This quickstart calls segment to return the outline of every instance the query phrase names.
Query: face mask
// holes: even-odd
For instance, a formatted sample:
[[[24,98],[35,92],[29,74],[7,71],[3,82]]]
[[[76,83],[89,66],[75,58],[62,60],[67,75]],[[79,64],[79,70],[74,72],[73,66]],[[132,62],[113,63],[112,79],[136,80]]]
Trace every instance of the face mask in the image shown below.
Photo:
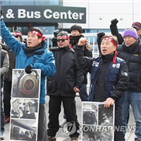
[[[81,36],[70,36],[70,43],[72,46],[76,45],[81,37],[83,37],[83,35],[79,35]]]

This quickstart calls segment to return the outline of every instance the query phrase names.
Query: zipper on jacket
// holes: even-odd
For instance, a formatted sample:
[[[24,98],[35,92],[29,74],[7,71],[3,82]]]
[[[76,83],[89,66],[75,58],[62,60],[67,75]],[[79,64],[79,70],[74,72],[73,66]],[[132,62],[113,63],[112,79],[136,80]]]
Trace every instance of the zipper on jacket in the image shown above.
[[[36,59],[35,56],[32,64],[34,67],[35,59]]]

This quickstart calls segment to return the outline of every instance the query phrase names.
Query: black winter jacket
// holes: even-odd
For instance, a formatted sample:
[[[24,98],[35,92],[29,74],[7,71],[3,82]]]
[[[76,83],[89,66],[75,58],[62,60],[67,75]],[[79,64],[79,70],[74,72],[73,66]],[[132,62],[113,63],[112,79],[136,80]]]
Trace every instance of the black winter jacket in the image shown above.
[[[119,45],[117,49],[118,53],[118,57],[119,57],[125,60],[127,64],[129,72],[129,78],[128,89],[127,89],[128,91],[137,92],[141,92],[141,45],[139,40],[138,39],[135,43],[130,46],[127,47],[124,43],[120,46]]]
[[[91,52],[88,48],[87,50],[86,43],[83,47],[84,51],[84,56],[92,58],[92,50]],[[83,84],[87,84],[87,72],[84,70],[83,69],[84,75],[84,79]],[[74,46],[74,51],[76,48],[76,46]]]
[[[56,72],[54,76],[47,79],[47,94],[49,95],[53,95],[70,96],[75,96],[75,92],[73,90],[74,87],[76,87],[80,89],[82,85],[84,77],[83,74],[82,70],[80,70],[76,64],[75,55],[75,51],[68,46],[63,48],[55,47],[51,48],[50,51],[52,51],[54,55],[56,67]]]
[[[75,51],[76,47],[76,46],[78,42],[81,37],[85,37],[82,35],[78,36],[76,36],[76,41],[75,39],[74,41],[75,37],[74,36],[70,36],[70,41],[71,39],[70,45]],[[84,51],[84,56],[91,57],[92,57],[92,51],[86,48],[88,47],[86,47],[87,45],[86,43],[83,47]],[[84,75],[84,79],[83,84],[87,84],[87,71],[86,73],[83,69]],[[72,39],[72,37],[73,37],[73,38]]]

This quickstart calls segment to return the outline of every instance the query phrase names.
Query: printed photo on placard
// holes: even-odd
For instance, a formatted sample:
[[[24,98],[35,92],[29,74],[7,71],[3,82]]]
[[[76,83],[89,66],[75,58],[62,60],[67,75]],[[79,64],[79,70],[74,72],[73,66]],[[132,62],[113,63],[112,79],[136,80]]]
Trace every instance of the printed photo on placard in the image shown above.
[[[32,141],[36,141],[37,139],[37,121],[35,120],[23,120],[11,119],[10,128],[10,139],[11,141],[14,140],[18,140],[23,141],[21,140]]]
[[[114,124],[114,119],[113,118],[114,116],[113,113],[114,115],[113,110],[113,106],[112,106],[108,108],[104,108],[104,105],[102,104],[98,106],[99,108],[99,116],[98,125],[105,126],[113,126]]]
[[[38,104],[39,104],[38,100],[34,99],[17,98],[12,98],[11,101],[12,105],[11,103],[11,118],[17,118],[32,119],[37,119],[38,109]]]
[[[114,141],[114,129],[115,109],[115,105],[111,106],[109,107],[111,108],[104,108],[104,103],[102,102],[82,102],[82,124],[81,137],[82,141],[90,140],[91,141]]]
[[[96,104],[87,102],[88,103],[84,103],[82,107],[84,108],[82,108],[83,110],[83,124],[93,125],[97,125],[98,119],[98,113],[97,115],[98,106]]]
[[[33,69],[31,73],[29,74],[26,73],[24,69],[14,69],[12,73],[12,81],[11,100],[10,125],[10,130],[9,134],[10,138],[10,141],[20,141],[24,140],[29,141],[37,141],[38,122],[39,114],[39,101],[41,74],[41,70],[39,69]]]
[[[31,74],[28,74],[24,71],[26,70],[20,69],[14,69],[12,73],[12,97],[16,97],[29,98],[38,98],[39,96],[40,84],[39,86],[40,77],[41,77],[39,72],[41,71],[39,70],[33,70]]]

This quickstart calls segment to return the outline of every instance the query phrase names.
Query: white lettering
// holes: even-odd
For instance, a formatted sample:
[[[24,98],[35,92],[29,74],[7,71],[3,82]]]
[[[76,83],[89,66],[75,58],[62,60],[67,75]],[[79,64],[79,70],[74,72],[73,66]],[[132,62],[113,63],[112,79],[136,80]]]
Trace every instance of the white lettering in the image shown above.
[[[54,20],[55,19],[59,19],[59,13],[58,12],[54,12],[53,15]]]
[[[67,19],[67,13],[65,12],[61,12],[60,15],[60,19],[63,19],[64,16],[64,19]]]
[[[77,14],[76,12],[72,14],[72,18],[75,20],[79,19],[78,18],[78,12]]]
[[[36,18],[36,19],[41,17],[40,12],[38,11],[33,12],[35,11],[27,11],[24,9],[18,9],[18,18],[26,18],[26,17],[30,19],[31,17],[31,19]]]
[[[34,17],[34,12],[32,10],[31,13],[28,11],[27,12],[27,18],[29,18],[29,19]]]
[[[51,16],[52,12],[50,9],[46,9],[44,12],[44,16],[47,20],[48,19],[52,18],[52,14]],[[50,13],[49,15],[47,14]]]
[[[26,10],[24,9],[18,9],[18,18],[25,18],[26,16]]]
[[[68,19],[72,19],[71,14],[72,16],[72,13],[69,9],[68,14]]]
[[[41,18],[40,11],[36,11],[35,14],[35,18],[37,19]]]
[[[82,20],[84,15],[84,13],[79,13],[75,12],[73,13],[69,10],[66,12],[59,12],[55,11],[54,13],[51,9],[46,9],[43,14],[46,19],[52,19],[50,18],[59,19],[68,19],[72,20],[70,19],[78,20]]]
[[[84,13],[79,13],[79,19],[82,20],[82,15],[83,17]]]

